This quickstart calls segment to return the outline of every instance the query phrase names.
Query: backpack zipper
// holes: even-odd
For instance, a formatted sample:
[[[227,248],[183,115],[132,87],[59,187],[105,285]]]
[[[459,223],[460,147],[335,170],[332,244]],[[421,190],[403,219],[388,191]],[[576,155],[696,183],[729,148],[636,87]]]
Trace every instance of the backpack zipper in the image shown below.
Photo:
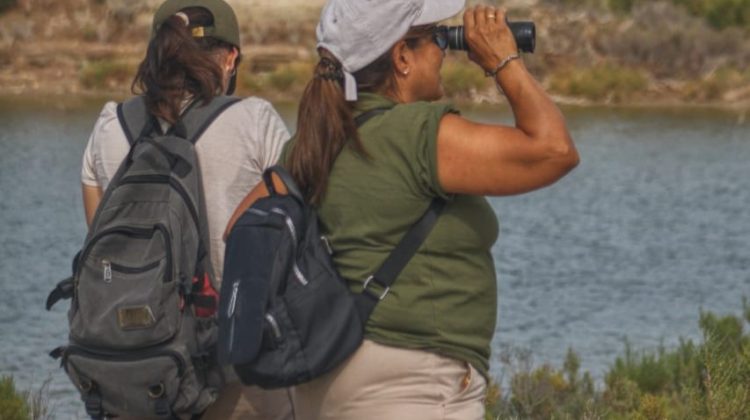
[[[296,229],[293,222],[286,212],[280,208],[276,207],[271,209],[271,212],[278,214],[284,217],[285,222],[292,236],[295,243],[297,243],[297,236]]]
[[[127,236],[144,239],[149,239],[153,237],[154,230],[159,230],[164,238],[167,258],[167,263],[165,279],[165,283],[172,279],[172,255],[171,240],[165,226],[161,224],[155,224],[153,229],[145,228],[137,228],[124,226],[111,228],[100,232],[89,241],[89,245],[81,256],[80,261],[85,262],[91,250],[98,241],[105,236],[114,233],[121,233]],[[113,265],[109,260],[105,259],[102,262],[104,270],[104,282],[111,282]],[[119,266],[121,269],[123,266]]]
[[[69,345],[64,352],[62,362],[67,371],[67,360],[70,354],[77,354],[86,357],[100,360],[116,362],[129,362],[165,356],[171,358],[175,361],[178,368],[178,375],[182,376],[185,370],[186,363],[181,354],[175,351],[167,350],[154,350],[148,349],[124,353],[118,353],[99,351],[94,351],[75,345]]]
[[[277,340],[280,340],[282,337],[281,331],[277,321],[276,320],[270,313],[266,313],[265,318],[269,323],[272,329],[274,335]]]
[[[232,286],[232,293],[230,298],[230,302],[228,306],[227,313],[227,317],[230,321],[230,327],[228,349],[232,353],[234,341],[235,321],[233,316],[236,308],[237,299],[239,290],[240,280],[236,280]]]
[[[158,260],[143,266],[137,267],[126,266],[118,264],[110,261],[109,264],[111,270],[122,273],[127,274],[137,274],[149,271],[159,266],[162,260]]]
[[[293,265],[293,271],[298,281],[304,286],[306,286],[309,282],[305,277],[299,268],[296,262]]]
[[[111,283],[112,279],[112,266],[108,259],[104,259],[102,260],[103,270],[103,281],[106,283]]]
[[[285,224],[292,237],[295,244],[297,243],[297,238],[296,229],[293,222],[284,210],[278,207],[271,208],[270,214],[269,212],[251,207],[246,210],[250,212],[265,217],[272,213],[282,216],[284,218]],[[298,282],[305,286],[309,284],[309,282],[304,275],[295,261],[292,268],[296,278],[297,278]]]

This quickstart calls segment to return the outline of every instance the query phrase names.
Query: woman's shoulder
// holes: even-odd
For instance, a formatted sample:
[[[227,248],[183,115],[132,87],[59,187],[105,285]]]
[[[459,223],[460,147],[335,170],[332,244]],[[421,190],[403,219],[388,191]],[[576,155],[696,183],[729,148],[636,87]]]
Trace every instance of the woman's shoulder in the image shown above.
[[[120,129],[120,123],[118,119],[117,111],[118,103],[113,101],[107,101],[100,112],[92,133],[92,137],[95,138],[103,136],[108,136],[121,130]]]
[[[399,104],[394,107],[395,113],[403,118],[413,118],[416,116],[421,116],[428,117],[438,115],[436,116],[441,116],[446,113],[458,113],[458,110],[454,107],[452,103],[446,102],[417,101],[403,104]]]
[[[109,101],[104,104],[99,114],[99,120],[108,120],[117,119],[117,111],[118,103],[114,101]]]
[[[394,137],[400,143],[419,143],[425,139],[429,141],[436,136],[442,117],[449,113],[458,113],[451,103],[444,103],[420,101],[396,105],[385,113],[379,124],[374,124],[371,130],[387,137]],[[404,142],[404,137],[414,140]]]
[[[248,97],[240,98],[237,104],[233,105],[230,109],[235,109],[238,111],[260,116],[265,115],[269,113],[278,114],[273,105],[268,100],[258,97],[250,96]]]

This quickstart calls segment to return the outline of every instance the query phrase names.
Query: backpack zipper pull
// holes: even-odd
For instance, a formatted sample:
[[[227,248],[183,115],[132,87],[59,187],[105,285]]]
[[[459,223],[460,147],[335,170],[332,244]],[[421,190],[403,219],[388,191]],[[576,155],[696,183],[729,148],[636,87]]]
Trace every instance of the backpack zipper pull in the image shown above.
[[[102,260],[103,270],[103,279],[105,283],[111,283],[112,279],[112,269],[111,264],[108,259],[104,259]]]
[[[230,318],[232,317],[235,310],[238,292],[239,284],[239,280],[238,280],[233,283],[233,287],[229,305],[227,312],[227,317]]]

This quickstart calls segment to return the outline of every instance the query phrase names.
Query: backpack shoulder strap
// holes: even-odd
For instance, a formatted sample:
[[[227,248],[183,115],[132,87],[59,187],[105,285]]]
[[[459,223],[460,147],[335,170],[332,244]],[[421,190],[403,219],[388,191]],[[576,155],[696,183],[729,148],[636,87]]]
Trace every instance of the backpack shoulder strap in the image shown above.
[[[361,127],[366,122],[375,116],[384,113],[389,110],[393,108],[391,105],[387,107],[380,107],[371,109],[360,114],[354,118],[355,123],[357,127]]]
[[[413,224],[375,273],[371,275],[365,280],[362,292],[354,295],[361,321],[365,323],[378,302],[386,296],[398,276],[418,250],[433,228],[446,204],[446,200],[438,197],[433,199],[428,208],[418,221]],[[380,107],[369,110],[359,115],[355,119],[356,126],[360,127],[372,118],[393,108],[389,107]],[[381,291],[379,292],[373,291],[371,286],[376,284]]]
[[[375,273],[371,275],[365,280],[362,292],[354,295],[362,322],[366,322],[377,303],[385,297],[398,276],[418,250],[429,234],[437,221],[446,204],[446,200],[438,197],[433,199],[428,208],[419,219],[407,232]],[[380,292],[372,290],[376,283]]]
[[[232,96],[223,95],[214,98],[208,105],[198,104],[194,102],[190,104],[181,117],[177,124],[170,130],[183,137],[189,139],[193,145],[213,121],[227,108],[242,99]],[[155,127],[155,119],[147,112],[144,96],[137,96],[117,105],[117,116],[129,143],[131,147],[137,139]]]
[[[184,127],[184,137],[195,144],[203,133],[223,111],[241,100],[239,97],[222,95],[214,98],[207,104],[198,103],[194,103],[189,106],[173,129],[180,130]]]
[[[152,122],[152,117],[150,117],[146,108],[144,96],[138,96],[118,104],[117,109],[117,116],[128,141],[128,143],[132,146],[140,134],[145,134],[141,131],[145,131],[147,123]]]

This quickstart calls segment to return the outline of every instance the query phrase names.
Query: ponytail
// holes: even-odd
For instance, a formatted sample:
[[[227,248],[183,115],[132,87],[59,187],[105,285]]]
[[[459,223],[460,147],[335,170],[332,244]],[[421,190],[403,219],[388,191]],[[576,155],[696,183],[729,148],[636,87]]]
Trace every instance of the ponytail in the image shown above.
[[[344,77],[341,63],[326,49],[320,48],[318,52],[321,58],[315,69],[313,78],[306,87],[299,104],[296,140],[284,163],[310,203],[319,204],[325,194],[329,176],[336,158],[346,144],[362,157],[368,157],[360,138],[354,121],[350,104],[346,101],[344,93]],[[388,50],[370,64],[354,73],[357,83],[358,91],[379,93],[388,96],[397,97],[392,51]],[[416,48],[420,41],[432,33],[434,25],[422,25],[411,28],[404,38],[408,48]]]
[[[136,75],[131,86],[132,92],[144,94],[149,113],[173,124],[179,119],[184,100],[188,97],[207,103],[214,97],[222,93],[224,73],[217,61],[215,50],[219,47],[229,49],[231,45],[213,38],[194,38],[192,34],[192,26],[207,26],[213,24],[213,17],[207,10],[200,8],[187,8],[165,20],[160,26],[149,43],[146,56],[140,64]]]
[[[316,66],[312,80],[306,86],[299,105],[296,142],[289,155],[286,163],[290,172],[310,203],[319,204],[325,194],[328,180],[334,161],[346,144],[362,156],[367,156],[359,138],[351,109],[345,98],[343,88],[343,73],[340,62],[325,49],[320,49],[321,60]]]

